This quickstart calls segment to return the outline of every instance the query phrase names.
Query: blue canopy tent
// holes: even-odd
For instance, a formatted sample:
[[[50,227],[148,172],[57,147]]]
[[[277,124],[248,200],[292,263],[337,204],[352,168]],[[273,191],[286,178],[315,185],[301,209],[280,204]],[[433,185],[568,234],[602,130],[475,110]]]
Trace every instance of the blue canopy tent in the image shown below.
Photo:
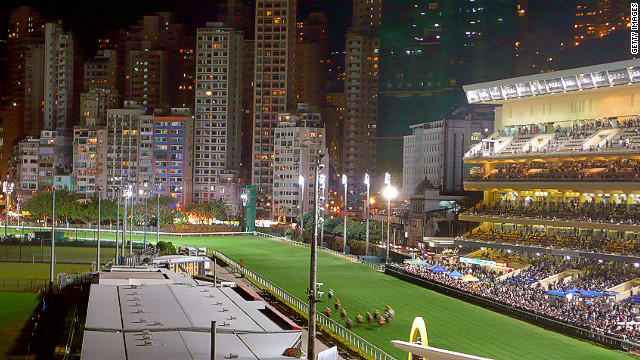
[[[565,294],[566,293],[561,290],[551,290],[546,292],[548,293],[546,294],[557,296],[564,296]]]
[[[586,297],[598,297],[602,295],[602,293],[601,292],[586,290],[583,289],[575,293],[578,294],[579,296]]]
[[[451,278],[456,277],[462,277],[463,275],[455,270],[451,272],[446,276],[453,277]]]
[[[435,265],[427,269],[430,270],[434,272],[446,272],[448,271],[439,265]]]

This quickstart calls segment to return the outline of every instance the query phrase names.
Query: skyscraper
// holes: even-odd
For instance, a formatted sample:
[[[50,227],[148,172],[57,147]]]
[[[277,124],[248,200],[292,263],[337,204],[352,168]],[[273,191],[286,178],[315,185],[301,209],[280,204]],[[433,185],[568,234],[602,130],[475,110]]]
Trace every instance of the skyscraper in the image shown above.
[[[44,21],[41,15],[31,7],[23,6],[11,12],[9,21],[7,45],[8,47],[9,78],[8,93],[12,101],[22,105],[25,94],[25,87],[24,82],[26,65],[25,67],[27,52],[31,46],[37,45],[43,43],[44,35],[43,29],[44,25]]]
[[[74,64],[75,60],[73,36],[63,30],[61,23],[46,23],[45,28],[44,73],[44,130],[69,130],[73,127],[78,108],[75,93],[74,84],[77,80],[74,76]]]
[[[220,23],[208,23],[206,28],[198,28],[196,51],[195,136],[195,153],[193,198],[195,202],[207,202],[214,198],[216,191],[216,184],[220,182],[220,174],[226,170],[238,170],[240,165],[240,145],[242,97],[243,33],[227,27]]]
[[[185,77],[181,61],[189,61],[189,57],[185,57],[184,50],[189,48],[181,47],[185,40],[185,32],[184,25],[176,23],[173,15],[169,13],[157,13],[153,15],[145,16],[135,25],[130,28],[126,35],[125,44],[125,99],[135,101],[148,108],[175,106],[179,107],[183,105],[180,96],[171,97],[170,93],[178,91],[183,82],[178,80]],[[181,48],[183,49],[182,57],[180,52]]]
[[[365,173],[374,174],[376,170],[376,141],[378,117],[378,96],[379,30],[381,11],[381,0],[354,0],[352,27],[347,31],[345,59],[345,85],[346,107],[343,131],[343,173],[347,174],[349,186],[356,194],[360,194],[364,185],[362,180]]]
[[[30,46],[25,55],[24,84],[24,135],[38,137],[44,125],[44,51],[45,49],[44,44]]]
[[[319,13],[311,13],[307,19],[297,24],[297,31],[295,53],[294,88],[296,92],[296,102],[309,104],[313,108],[318,109],[323,109],[325,101],[324,90],[326,79],[327,37],[328,18],[325,14]]]
[[[293,105],[293,83],[292,74],[295,39],[296,13],[296,0],[256,0],[255,40],[255,68],[254,116],[252,170],[252,184],[258,186],[259,192],[257,203],[259,210],[270,211],[273,181],[274,141],[274,131],[277,126],[278,114],[284,112]]]

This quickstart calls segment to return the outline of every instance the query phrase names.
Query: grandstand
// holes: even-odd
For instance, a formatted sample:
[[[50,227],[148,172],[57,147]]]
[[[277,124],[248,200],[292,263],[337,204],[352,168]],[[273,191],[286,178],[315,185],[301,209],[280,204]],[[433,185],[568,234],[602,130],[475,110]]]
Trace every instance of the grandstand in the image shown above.
[[[506,245],[526,248],[533,253],[547,249],[575,251],[575,255],[588,253],[607,255],[607,260],[640,262],[640,162],[640,60],[625,61],[464,86],[469,103],[488,102],[502,105],[496,112],[496,132],[465,154],[464,161],[473,166],[470,178],[465,183],[465,190],[484,192],[483,202],[467,213],[460,215],[460,219],[480,223],[479,227],[464,235],[460,244],[502,248]]]

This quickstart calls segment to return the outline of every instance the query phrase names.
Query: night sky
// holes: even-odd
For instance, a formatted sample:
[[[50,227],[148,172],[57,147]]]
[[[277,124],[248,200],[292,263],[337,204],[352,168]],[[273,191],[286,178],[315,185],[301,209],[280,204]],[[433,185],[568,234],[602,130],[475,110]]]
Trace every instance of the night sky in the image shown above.
[[[175,13],[179,23],[185,24],[189,33],[193,34],[197,28],[203,26],[209,21],[215,21],[217,16],[217,8],[220,1],[210,0],[92,0],[80,1],[2,0],[0,4],[0,22],[6,24],[10,11],[23,5],[32,6],[42,13],[46,20],[54,21],[59,19],[63,21],[64,27],[72,31],[85,57],[91,57],[95,51],[95,43],[97,38],[110,30],[126,28],[140,20],[142,16],[161,11]],[[344,46],[344,34],[349,24],[352,4],[351,0],[303,0],[298,2],[298,21],[303,20],[309,12],[318,11],[328,14],[331,24],[329,32],[330,50],[341,50]]]

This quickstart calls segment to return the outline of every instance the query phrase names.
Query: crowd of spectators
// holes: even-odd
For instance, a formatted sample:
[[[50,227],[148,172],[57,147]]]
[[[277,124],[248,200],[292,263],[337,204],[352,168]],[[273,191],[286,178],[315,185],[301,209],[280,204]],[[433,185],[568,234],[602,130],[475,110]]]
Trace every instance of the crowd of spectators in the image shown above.
[[[604,233],[592,231],[581,235],[565,231],[554,233],[548,233],[536,230],[526,231],[499,230],[494,228],[487,231],[480,230],[467,239],[478,241],[519,245],[559,248],[600,253],[614,253],[628,255],[640,256],[640,239],[638,234],[628,234],[624,237],[607,237]]]
[[[474,209],[472,213],[475,215],[510,217],[518,217],[536,219],[556,220],[590,222],[635,225],[640,224],[640,204],[632,204],[628,205],[624,203],[602,202],[598,203],[590,202],[585,202],[581,203],[572,200],[567,202],[547,202],[545,197],[539,201],[532,201],[526,205],[524,202],[514,204],[510,202],[489,204],[481,204]]]
[[[597,120],[585,121],[567,126],[548,124],[539,124],[523,125],[514,130],[510,129],[504,129],[498,130],[498,135],[502,137],[509,136],[514,136],[514,140],[520,138],[530,138],[534,135],[548,133],[555,134],[545,146],[537,148],[531,147],[514,150],[510,148],[505,153],[527,154],[532,153],[547,153],[561,151],[573,151],[580,150],[584,151],[583,144],[598,131],[605,129],[609,129],[616,128],[621,129],[620,133],[611,139],[605,141],[604,145],[593,145],[587,151],[599,151],[607,149],[616,148],[635,149],[640,147],[640,121],[638,118],[630,119],[619,119]]]
[[[486,172],[483,168],[470,175],[469,179],[474,180],[491,180],[508,179],[531,180],[555,180],[566,179],[589,180],[602,180],[600,179],[613,180],[619,179],[628,180],[638,180],[640,177],[640,161],[633,159],[625,159],[614,161],[571,161],[549,162],[503,163],[496,164],[494,171]]]
[[[445,268],[448,272],[431,272],[427,267],[391,265],[394,269],[417,276],[435,281],[461,290],[517,308],[554,318],[563,322],[589,329],[599,333],[617,337],[634,342],[640,342],[640,329],[635,326],[619,324],[623,322],[635,322],[637,318],[633,311],[631,302],[615,302],[609,296],[579,300],[578,296],[572,299],[549,295],[546,290],[568,290],[572,288],[601,292],[639,276],[639,270],[632,265],[621,263],[600,263],[594,260],[576,259],[569,260],[563,257],[540,256],[535,259],[517,275],[499,281],[500,273],[492,268],[458,263],[439,262],[439,265]],[[546,289],[538,281],[562,272],[568,269],[574,269],[579,271],[576,277],[567,282],[551,282]],[[449,277],[448,273],[455,270],[463,274],[471,273],[479,282],[466,282],[457,278]]]

